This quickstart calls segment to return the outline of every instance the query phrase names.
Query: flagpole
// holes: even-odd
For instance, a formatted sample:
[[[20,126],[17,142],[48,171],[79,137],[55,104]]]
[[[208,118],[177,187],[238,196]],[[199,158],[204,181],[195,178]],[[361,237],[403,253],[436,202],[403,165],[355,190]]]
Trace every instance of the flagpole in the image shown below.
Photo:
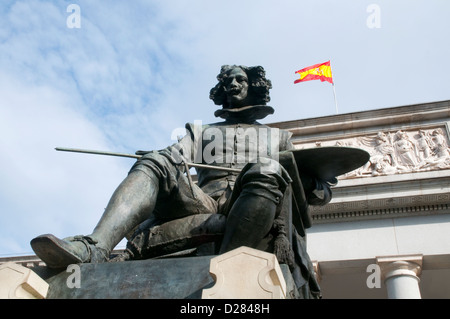
[[[335,88],[334,79],[332,85],[333,89],[334,97],[336,112],[337,115],[338,113],[338,108],[336,96],[336,92]]]
[[[330,68],[332,76],[332,85],[333,89],[334,97],[335,104],[336,114],[338,114],[338,106],[337,102],[335,86],[334,81],[335,83],[334,79],[335,79],[334,73],[331,66],[331,62],[330,64]]]

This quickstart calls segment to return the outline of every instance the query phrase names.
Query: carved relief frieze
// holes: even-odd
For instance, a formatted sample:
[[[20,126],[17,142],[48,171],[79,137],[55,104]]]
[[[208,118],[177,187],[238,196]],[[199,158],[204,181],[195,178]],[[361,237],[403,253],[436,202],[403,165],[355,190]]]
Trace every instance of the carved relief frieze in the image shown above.
[[[296,147],[303,148],[329,146],[343,146],[360,148],[366,150],[370,155],[370,159],[368,163],[362,167],[338,178],[343,179],[377,176],[446,169],[450,169],[450,156],[449,139],[444,127],[435,127],[431,128],[408,130],[380,131],[374,134],[359,136],[337,140],[317,141],[307,144],[297,144]]]

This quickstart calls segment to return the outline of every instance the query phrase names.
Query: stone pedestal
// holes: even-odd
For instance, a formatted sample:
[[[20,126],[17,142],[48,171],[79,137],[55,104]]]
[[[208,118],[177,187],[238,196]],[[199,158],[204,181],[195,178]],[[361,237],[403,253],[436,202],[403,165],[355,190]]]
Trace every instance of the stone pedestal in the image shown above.
[[[47,279],[50,286],[47,299],[181,299],[185,298],[192,299],[199,299],[204,288],[210,287],[215,283],[209,273],[210,255],[201,257],[189,257],[145,260],[92,264],[78,264],[78,268],[73,268],[68,272],[64,270],[58,274]],[[76,270],[80,282],[74,282]]]
[[[210,273],[214,278],[216,282],[215,286],[211,288],[203,290],[202,298],[207,299],[227,299],[231,298],[236,299],[286,299],[286,283],[275,255],[258,250],[246,247],[241,247],[211,259]]]
[[[0,265],[0,299],[42,299],[46,297],[49,286],[48,283],[31,270],[13,262],[9,262],[4,264]]]

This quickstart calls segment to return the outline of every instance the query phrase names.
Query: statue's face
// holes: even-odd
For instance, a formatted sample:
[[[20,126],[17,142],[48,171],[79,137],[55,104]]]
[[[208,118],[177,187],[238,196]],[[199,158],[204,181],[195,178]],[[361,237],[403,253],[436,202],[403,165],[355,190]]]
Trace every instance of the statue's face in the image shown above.
[[[249,102],[248,89],[249,87],[247,74],[240,68],[235,68],[230,71],[225,83],[225,91],[227,95],[227,100],[231,108],[236,108],[245,106],[250,105]]]

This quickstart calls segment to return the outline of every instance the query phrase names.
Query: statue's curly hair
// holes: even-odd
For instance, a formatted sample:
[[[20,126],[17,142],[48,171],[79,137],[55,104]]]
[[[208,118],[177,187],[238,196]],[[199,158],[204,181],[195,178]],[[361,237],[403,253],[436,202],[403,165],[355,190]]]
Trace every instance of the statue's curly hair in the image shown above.
[[[248,67],[239,65],[223,65],[217,79],[219,81],[215,87],[210,90],[210,99],[217,105],[221,105],[225,108],[229,108],[224,88],[225,82],[231,70],[235,68],[241,68],[247,75],[249,82],[249,93],[253,100],[253,105],[266,105],[266,103],[270,101],[269,91],[272,87],[271,81],[265,77],[265,71],[263,67],[259,66]]]

